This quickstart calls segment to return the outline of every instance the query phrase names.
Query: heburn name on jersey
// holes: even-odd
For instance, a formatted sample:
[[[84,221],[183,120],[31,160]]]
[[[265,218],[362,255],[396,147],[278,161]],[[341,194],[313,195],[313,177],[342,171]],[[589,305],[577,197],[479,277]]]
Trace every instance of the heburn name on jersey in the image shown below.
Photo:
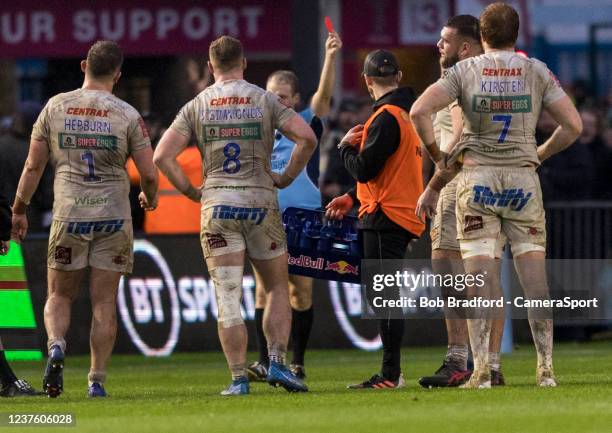
[[[85,119],[65,118],[64,121],[64,130],[69,131],[99,132],[106,133],[112,133],[111,123],[106,121],[102,121]]]
[[[73,234],[89,234],[93,232],[97,232],[114,233],[120,231],[123,227],[124,223],[124,219],[119,219],[115,220],[98,221],[90,222],[68,222],[68,233]]]
[[[508,207],[516,211],[521,211],[532,196],[531,192],[525,194],[522,188],[505,189],[501,192],[493,192],[488,186],[476,185],[473,187],[474,195],[474,202],[477,203],[490,206],[503,207]]]
[[[264,219],[269,209],[263,208],[234,207],[225,205],[218,205],[213,207],[213,213],[212,218],[217,219],[246,220],[256,221],[256,225],[259,225]]]

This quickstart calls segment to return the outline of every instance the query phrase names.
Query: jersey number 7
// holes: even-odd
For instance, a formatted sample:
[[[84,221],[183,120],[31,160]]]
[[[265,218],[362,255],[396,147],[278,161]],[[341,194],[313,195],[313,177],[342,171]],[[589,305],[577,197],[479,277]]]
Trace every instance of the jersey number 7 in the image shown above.
[[[495,115],[492,117],[492,121],[497,122],[504,122],[504,125],[498,139],[498,143],[504,143],[511,123],[512,117],[512,115]]]

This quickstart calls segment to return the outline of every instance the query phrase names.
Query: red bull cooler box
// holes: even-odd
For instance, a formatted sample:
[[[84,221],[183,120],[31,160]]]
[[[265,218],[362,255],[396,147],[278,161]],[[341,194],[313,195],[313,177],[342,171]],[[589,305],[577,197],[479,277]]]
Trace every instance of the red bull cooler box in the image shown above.
[[[283,221],[287,237],[289,257],[289,273],[327,280],[333,280],[354,283],[360,283],[360,264],[362,257],[360,233],[357,228],[357,217],[347,216],[342,221],[326,219],[324,212],[290,207],[283,212]]]

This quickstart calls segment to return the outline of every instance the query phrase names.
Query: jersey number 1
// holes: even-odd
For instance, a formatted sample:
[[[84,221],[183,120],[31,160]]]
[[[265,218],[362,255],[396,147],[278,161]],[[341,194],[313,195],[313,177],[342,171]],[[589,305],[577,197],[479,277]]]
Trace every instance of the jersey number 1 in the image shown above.
[[[498,139],[498,143],[504,143],[511,123],[512,117],[512,115],[494,115],[491,119],[495,122],[504,122],[504,125]]]
[[[81,159],[87,162],[88,168],[88,174],[83,177],[86,182],[97,182],[102,181],[100,177],[95,175],[94,155],[91,151],[87,151],[82,154]]]

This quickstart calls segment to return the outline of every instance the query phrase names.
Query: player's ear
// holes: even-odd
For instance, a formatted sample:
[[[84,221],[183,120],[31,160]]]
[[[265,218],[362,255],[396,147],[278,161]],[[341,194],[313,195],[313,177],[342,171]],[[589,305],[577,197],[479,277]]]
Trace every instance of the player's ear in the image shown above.
[[[211,62],[209,61],[207,61],[207,65],[208,69],[213,76],[214,76],[215,70],[214,72],[214,68]]]
[[[397,82],[400,83],[403,77],[403,74],[401,70],[399,70],[397,74]]]
[[[247,69],[247,61],[245,57],[243,57],[243,68],[242,66],[243,71]]]
[[[87,66],[87,62],[86,60],[82,60],[80,63],[81,70],[84,74],[86,72]]]
[[[372,81],[371,77],[366,76],[368,75],[363,74],[364,81],[367,87],[372,85]]]
[[[116,74],[114,75],[113,79],[113,83],[116,84],[119,80],[122,74],[121,70],[118,70]]]

